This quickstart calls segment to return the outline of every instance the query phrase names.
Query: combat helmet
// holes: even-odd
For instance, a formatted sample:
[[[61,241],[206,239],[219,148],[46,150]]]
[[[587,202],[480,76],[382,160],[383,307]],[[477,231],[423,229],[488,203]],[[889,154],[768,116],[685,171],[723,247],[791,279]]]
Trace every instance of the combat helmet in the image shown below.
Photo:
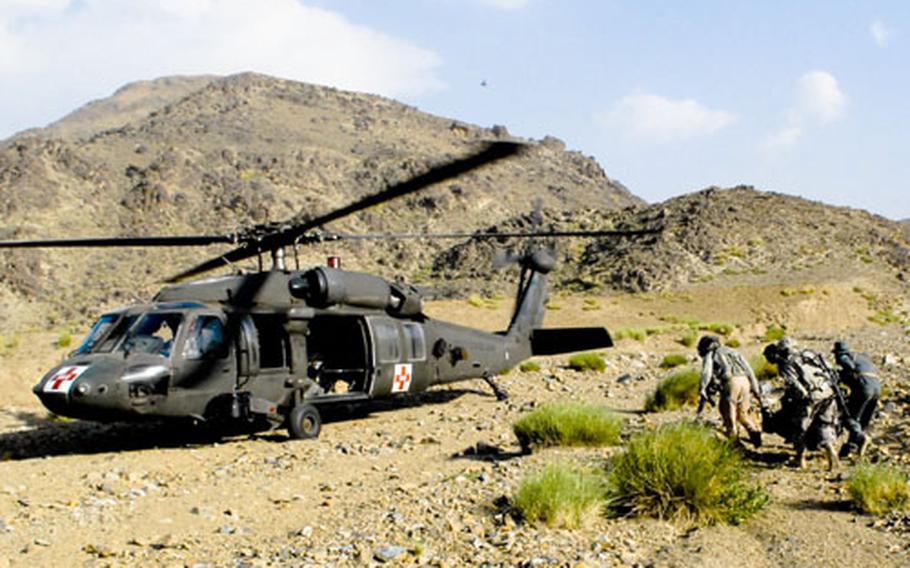
[[[836,355],[841,354],[850,354],[851,352],[850,346],[846,340],[838,340],[834,342],[834,347],[832,353]]]
[[[717,349],[720,345],[720,340],[716,336],[706,335],[699,340],[697,347],[698,352],[701,357],[705,357],[708,353]]]

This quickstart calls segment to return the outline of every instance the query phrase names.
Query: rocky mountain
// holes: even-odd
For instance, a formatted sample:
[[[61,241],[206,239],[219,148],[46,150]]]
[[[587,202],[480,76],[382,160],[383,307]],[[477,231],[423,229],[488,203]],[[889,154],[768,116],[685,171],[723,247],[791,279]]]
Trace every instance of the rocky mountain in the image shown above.
[[[575,289],[615,289],[635,292],[672,289],[721,279],[744,283],[837,281],[861,278],[886,282],[905,282],[910,274],[910,247],[904,225],[857,209],[835,207],[791,196],[761,191],[742,186],[729,189],[711,188],[645,207],[545,214],[544,229],[634,229],[663,227],[659,232],[634,238],[574,239],[559,243],[556,249],[564,268],[553,275],[557,285]],[[483,267],[489,265],[497,255],[493,243],[468,243],[439,255],[434,266],[439,278],[449,277],[460,284],[482,277]],[[490,228],[495,231],[530,226],[526,216]],[[473,267],[458,273],[457,266]],[[497,283],[486,280],[490,289]]]
[[[128,235],[222,234],[246,225],[321,214],[477,148],[480,141],[511,138],[504,126],[485,128],[431,115],[389,99],[250,74],[222,78],[198,77],[170,78],[127,86],[107,100],[94,102],[47,128],[21,133],[0,146],[0,239]],[[605,211],[644,204],[606,174],[593,159],[565,149],[561,141],[550,137],[529,143],[529,150],[516,159],[491,165],[415,195],[363,213],[327,229],[354,231],[402,231],[475,230],[529,210],[536,197],[549,209],[574,211],[592,206]],[[66,319],[99,305],[122,303],[149,296],[162,278],[222,249],[207,250],[32,250],[1,253],[0,275],[0,322],[13,318],[26,321]],[[318,263],[327,252],[344,252],[349,267],[381,271],[389,277],[418,277],[443,246],[441,242],[420,243],[365,243],[309,249],[301,261]]]

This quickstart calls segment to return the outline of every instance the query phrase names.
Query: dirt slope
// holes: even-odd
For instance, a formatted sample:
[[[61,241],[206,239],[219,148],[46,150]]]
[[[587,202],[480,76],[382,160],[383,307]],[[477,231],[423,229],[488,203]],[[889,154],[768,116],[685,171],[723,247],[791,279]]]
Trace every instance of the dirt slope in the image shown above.
[[[384,557],[398,564],[522,566],[906,566],[910,538],[898,529],[904,521],[880,522],[849,509],[843,491],[842,472],[828,474],[819,455],[801,472],[783,465],[790,451],[772,436],[763,450],[751,454],[757,480],[773,495],[768,511],[742,526],[689,530],[656,520],[600,519],[580,531],[564,531],[524,524],[503,513],[500,505],[526,475],[553,461],[566,460],[598,466],[616,450],[548,450],[520,457],[509,427],[518,415],[543,401],[568,398],[606,404],[624,413],[626,434],[693,413],[639,414],[645,396],[665,373],[658,365],[664,353],[683,351],[673,336],[655,335],[641,342],[626,340],[607,353],[608,370],[601,374],[576,373],[565,368],[565,358],[544,358],[539,372],[509,374],[501,379],[513,400],[498,404],[479,380],[389,404],[375,405],[367,416],[337,416],[314,442],[291,442],[280,432],[209,443],[178,428],[149,425],[97,425],[81,422],[50,422],[28,390],[39,367],[55,360],[51,335],[30,337],[15,353],[0,357],[6,369],[17,369],[5,381],[13,396],[0,403],[0,501],[0,566],[38,565],[267,566],[375,565]],[[850,307],[838,333],[880,361],[887,354],[891,362],[880,367],[890,392],[876,426],[871,459],[906,464],[908,427],[906,367],[910,349],[899,327],[870,325],[863,299],[846,289],[831,289],[827,308]],[[742,321],[735,334],[749,356],[762,348],[755,331],[763,320],[750,312],[729,311],[742,303],[712,304],[696,293],[688,302],[683,295],[617,296],[598,298],[598,309],[576,297],[560,299],[563,309],[548,312],[549,325],[638,325],[659,322],[656,315],[691,310],[696,317]],[[431,306],[432,313],[496,330],[508,317],[507,301],[491,309],[454,301]],[[805,345],[825,350],[834,338],[824,319],[806,319],[793,333]],[[775,290],[752,290],[749,303],[766,311],[785,309],[800,298],[782,296]],[[720,297],[747,293],[718,287],[713,293]],[[616,381],[629,372],[640,379]]]

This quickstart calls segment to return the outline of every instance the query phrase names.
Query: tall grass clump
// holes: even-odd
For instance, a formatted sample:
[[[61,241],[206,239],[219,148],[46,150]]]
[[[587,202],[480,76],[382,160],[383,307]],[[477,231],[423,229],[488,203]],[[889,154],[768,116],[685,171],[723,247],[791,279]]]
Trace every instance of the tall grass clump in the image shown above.
[[[626,451],[616,457],[608,476],[608,506],[614,514],[644,516],[668,519],[686,524],[703,525],[723,522],[739,524],[760,510],[767,504],[769,497],[761,487],[748,481],[746,463],[731,443],[718,439],[710,429],[687,422],[678,422],[640,433],[629,441]]]
[[[604,487],[604,479],[602,474],[582,469],[563,463],[556,463],[548,466],[544,469],[523,479],[511,501],[511,505],[528,522],[542,522],[551,527],[576,528],[584,525],[599,516],[603,505]]]
[[[615,414],[603,406],[589,405],[571,402],[558,402],[546,404],[519,418],[513,425],[513,430],[523,450],[528,451],[533,447],[568,446],[600,446],[615,445],[620,442],[622,422]]]
[[[669,354],[664,357],[660,365],[661,368],[668,369],[680,366],[686,364],[688,361],[688,357],[683,354]]]
[[[693,347],[696,343],[698,339],[698,334],[696,330],[690,330],[678,339],[677,341],[681,344],[686,347]]]
[[[758,354],[749,360],[750,365],[756,377],[760,381],[768,381],[774,379],[778,374],[778,369],[776,365],[767,361],[763,354]]]
[[[68,331],[63,331],[59,336],[56,342],[57,347],[61,348],[65,348],[69,347],[72,343],[73,338],[72,334]]]
[[[568,366],[572,369],[578,371],[586,371],[603,372],[606,368],[606,363],[602,356],[593,352],[586,352],[573,355],[568,359]]]
[[[889,513],[893,511],[905,511],[910,509],[910,486],[907,474],[896,467],[885,464],[861,464],[856,466],[847,481],[847,488],[852,501],[859,509],[868,514],[879,515]]]
[[[763,337],[763,341],[770,342],[777,341],[784,338],[787,333],[785,328],[778,324],[773,323],[767,327]]]
[[[662,380],[656,387],[654,392],[647,397],[644,408],[648,412],[655,412],[679,409],[687,405],[695,405],[698,401],[700,377],[700,372],[691,366],[673,373]]]

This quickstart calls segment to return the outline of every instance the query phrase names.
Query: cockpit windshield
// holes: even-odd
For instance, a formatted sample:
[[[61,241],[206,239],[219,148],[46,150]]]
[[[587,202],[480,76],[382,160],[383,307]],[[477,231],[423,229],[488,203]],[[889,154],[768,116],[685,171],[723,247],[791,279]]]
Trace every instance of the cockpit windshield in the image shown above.
[[[117,314],[105,314],[94,324],[84,340],[75,351],[76,354],[91,353],[95,347],[116,320],[118,316]]]
[[[182,313],[168,312],[154,312],[144,314],[129,330],[127,338],[121,344],[119,349],[123,351],[157,354],[166,357],[170,356],[183,317]]]

